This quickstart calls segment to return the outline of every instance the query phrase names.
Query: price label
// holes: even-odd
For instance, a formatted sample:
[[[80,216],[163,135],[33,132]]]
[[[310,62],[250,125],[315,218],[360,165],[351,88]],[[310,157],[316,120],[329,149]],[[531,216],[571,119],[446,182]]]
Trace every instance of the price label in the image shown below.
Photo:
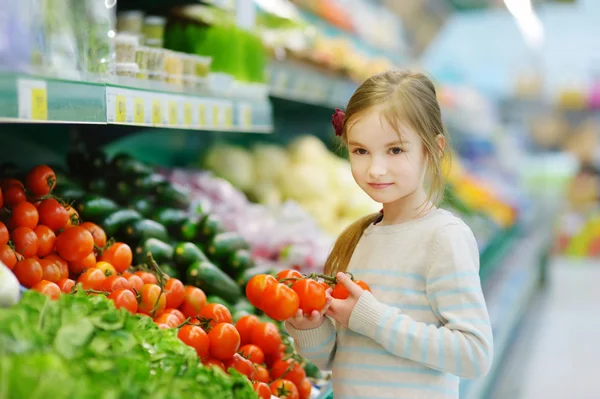
[[[229,106],[225,108],[225,127],[230,128],[233,126],[233,110],[231,106]]]
[[[162,118],[162,105],[160,100],[153,100],[152,103],[152,124],[157,125],[159,125],[163,123]]]
[[[48,120],[47,94],[47,90],[44,88],[33,88],[31,91],[31,118],[34,120]]]
[[[212,106],[212,124],[214,127],[218,127],[220,124],[220,123],[219,119],[220,113],[219,105],[216,105],[216,104]]]
[[[192,105],[189,103],[184,103],[184,124],[187,126],[191,126],[192,124]]]
[[[169,125],[178,125],[178,105],[177,101],[169,101],[168,104],[168,121]]]
[[[18,114],[19,118],[33,120],[48,120],[48,104],[47,85],[45,81],[41,80],[20,79],[17,81],[18,95]]]
[[[118,123],[125,123],[126,121],[126,100],[125,96],[121,95],[117,95],[116,97],[115,104],[115,111],[116,109],[115,117],[115,121]]]
[[[139,124],[144,124],[145,122],[145,103],[143,98],[134,98],[134,123]]]

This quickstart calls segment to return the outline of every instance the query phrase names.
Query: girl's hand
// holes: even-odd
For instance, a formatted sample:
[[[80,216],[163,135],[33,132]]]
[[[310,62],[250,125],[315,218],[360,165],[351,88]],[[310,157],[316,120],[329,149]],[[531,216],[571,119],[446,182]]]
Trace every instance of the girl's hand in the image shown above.
[[[294,317],[287,320],[288,323],[298,330],[307,330],[316,328],[320,326],[323,322],[325,313],[327,312],[331,303],[333,299],[331,295],[332,290],[331,288],[326,291],[326,297],[327,299],[325,307],[320,311],[314,310],[311,315],[305,316],[300,308],[297,313]]]
[[[326,314],[335,319],[337,323],[347,328],[349,324],[350,317],[354,308],[360,297],[364,291],[360,286],[353,282],[349,276],[345,273],[339,273],[336,275],[338,283],[343,285],[347,289],[350,294],[348,298],[343,300],[333,298]]]

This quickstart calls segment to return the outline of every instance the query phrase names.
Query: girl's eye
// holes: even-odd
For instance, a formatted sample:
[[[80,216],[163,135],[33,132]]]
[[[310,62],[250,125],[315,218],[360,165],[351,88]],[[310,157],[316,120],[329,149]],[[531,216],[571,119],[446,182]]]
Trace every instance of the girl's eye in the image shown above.
[[[394,147],[390,148],[389,152],[394,155],[397,155],[403,152],[401,148],[397,147]]]
[[[361,148],[357,148],[353,150],[353,153],[360,155],[364,155],[368,153],[367,152],[365,149]]]

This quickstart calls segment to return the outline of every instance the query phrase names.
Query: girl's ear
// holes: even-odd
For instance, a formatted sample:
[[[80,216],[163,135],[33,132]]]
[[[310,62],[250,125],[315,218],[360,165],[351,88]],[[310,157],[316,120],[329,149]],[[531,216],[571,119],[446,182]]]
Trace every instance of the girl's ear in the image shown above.
[[[440,134],[439,133],[436,137],[436,140],[439,147],[439,154],[440,158],[443,154],[446,146],[446,139],[444,135]]]

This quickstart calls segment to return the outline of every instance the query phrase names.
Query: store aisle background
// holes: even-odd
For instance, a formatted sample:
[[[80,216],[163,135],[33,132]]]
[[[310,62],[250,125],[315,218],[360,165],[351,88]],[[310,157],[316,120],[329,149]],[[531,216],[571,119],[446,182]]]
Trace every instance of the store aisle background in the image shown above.
[[[581,260],[562,258],[554,258],[550,264],[548,285],[545,290],[540,292],[533,305],[524,317],[523,323],[507,356],[504,367],[492,391],[491,399],[596,399],[600,397],[600,260]]]

